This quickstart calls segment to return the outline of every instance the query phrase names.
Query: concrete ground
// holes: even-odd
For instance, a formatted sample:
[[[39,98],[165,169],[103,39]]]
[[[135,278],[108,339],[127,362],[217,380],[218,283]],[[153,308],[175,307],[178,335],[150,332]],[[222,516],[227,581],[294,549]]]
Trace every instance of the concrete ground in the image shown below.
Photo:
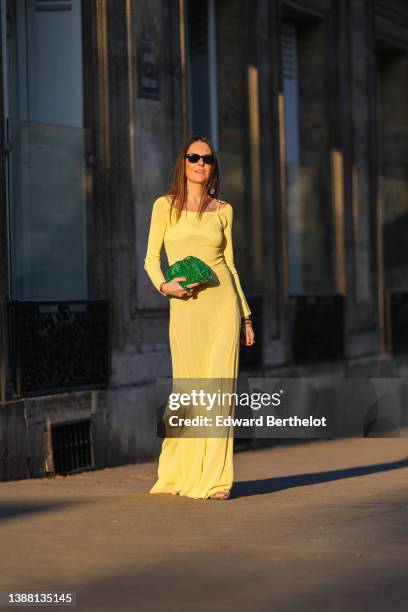
[[[387,438],[326,441],[236,453],[235,458],[235,483],[232,497],[229,501],[198,500],[166,495],[148,495],[155,478],[156,464],[131,465],[67,477],[0,483],[0,591],[76,591],[78,611],[213,611],[270,610],[359,611],[407,610],[408,603],[408,439]]]

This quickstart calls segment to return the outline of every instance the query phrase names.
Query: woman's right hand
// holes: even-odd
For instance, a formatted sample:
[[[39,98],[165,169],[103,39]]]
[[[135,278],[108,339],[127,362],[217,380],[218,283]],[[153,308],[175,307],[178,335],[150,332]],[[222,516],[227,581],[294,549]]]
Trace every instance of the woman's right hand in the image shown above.
[[[182,287],[179,282],[181,280],[187,280],[186,276],[181,277],[176,277],[170,281],[166,282],[161,285],[161,290],[167,295],[180,298],[189,297],[193,296],[193,288],[201,284],[200,282],[190,283],[187,290]]]

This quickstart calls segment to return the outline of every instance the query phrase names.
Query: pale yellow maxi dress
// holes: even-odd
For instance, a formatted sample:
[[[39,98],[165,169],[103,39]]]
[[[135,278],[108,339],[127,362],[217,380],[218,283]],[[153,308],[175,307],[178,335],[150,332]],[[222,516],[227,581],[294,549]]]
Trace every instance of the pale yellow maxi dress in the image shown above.
[[[241,317],[251,313],[242,289],[234,262],[232,237],[233,209],[230,203],[217,201],[217,210],[204,212],[200,220],[195,211],[183,211],[177,223],[174,213],[170,221],[170,199],[166,196],[160,196],[153,205],[144,267],[157,291],[165,279],[160,263],[160,253],[164,243],[169,265],[189,255],[195,255],[212,268],[215,278],[199,287],[195,298],[181,298],[169,296],[170,308],[169,331],[173,379],[194,379],[198,378],[236,380],[238,375],[240,342]],[[158,479],[149,493],[163,493],[178,494],[197,499],[206,499],[219,491],[231,490],[233,482],[233,429],[229,428],[223,436],[197,438],[167,437],[163,440],[158,469]]]

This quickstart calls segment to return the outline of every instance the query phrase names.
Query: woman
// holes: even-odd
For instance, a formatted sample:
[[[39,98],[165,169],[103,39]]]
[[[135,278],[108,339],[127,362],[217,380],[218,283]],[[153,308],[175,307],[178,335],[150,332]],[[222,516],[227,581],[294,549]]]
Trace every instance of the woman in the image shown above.
[[[200,379],[219,380],[228,388],[228,381],[233,381],[233,392],[238,374],[240,340],[246,346],[254,345],[255,337],[250,318],[251,312],[244,295],[234,263],[232,237],[233,210],[231,204],[218,200],[219,178],[218,160],[211,144],[205,137],[194,136],[182,147],[176,163],[170,192],[154,201],[144,267],[157,290],[170,298],[170,314],[169,335],[172,361],[173,379]],[[215,437],[189,438],[164,438],[159,461],[158,480],[149,493],[167,493],[184,495],[196,499],[229,499],[233,480],[233,431],[231,426]],[[211,267],[215,277],[206,283],[189,283],[186,291],[179,283],[187,277],[177,277],[167,283],[160,266],[160,253],[164,242],[169,265],[189,255],[194,255]]]

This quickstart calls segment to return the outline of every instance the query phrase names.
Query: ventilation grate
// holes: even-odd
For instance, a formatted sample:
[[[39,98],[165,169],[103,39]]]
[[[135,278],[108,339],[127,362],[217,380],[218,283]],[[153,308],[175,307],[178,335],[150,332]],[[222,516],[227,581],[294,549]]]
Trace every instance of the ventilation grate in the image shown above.
[[[92,443],[91,440],[90,419],[67,424],[67,423],[55,425],[52,426],[52,443],[55,474],[65,474],[88,468],[94,467]]]

